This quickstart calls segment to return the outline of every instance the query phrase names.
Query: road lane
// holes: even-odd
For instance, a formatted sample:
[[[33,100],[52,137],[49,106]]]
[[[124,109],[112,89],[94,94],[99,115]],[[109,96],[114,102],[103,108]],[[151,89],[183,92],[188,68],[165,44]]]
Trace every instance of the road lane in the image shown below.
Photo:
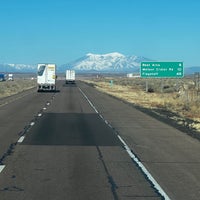
[[[60,92],[56,94],[54,99],[44,114],[26,134],[25,140],[19,145],[17,145],[12,155],[6,159],[6,166],[0,175],[0,197],[7,200],[12,199],[63,199],[79,199],[84,200],[97,199],[115,199],[141,199],[154,200],[161,199],[160,195],[155,190],[128,155],[122,146],[115,133],[101,118],[88,103],[85,98],[76,86],[72,85],[67,86],[61,83]]]
[[[16,143],[18,140],[21,134],[27,129],[33,119],[34,121],[38,114],[46,104],[49,100],[50,102],[53,94],[47,93],[38,94],[35,89],[31,89],[31,90],[23,92],[18,95],[16,95],[2,99],[1,98],[0,113],[0,158],[3,163],[2,158],[4,155],[9,149],[11,145]]]
[[[88,97],[103,117],[109,122],[115,130],[125,141],[134,153],[140,160],[161,186],[171,199],[180,200],[198,200],[200,195],[200,174],[199,172],[200,168],[200,142],[197,140],[178,130],[143,113],[131,106],[98,91],[84,83],[80,83],[79,85],[83,91]]]

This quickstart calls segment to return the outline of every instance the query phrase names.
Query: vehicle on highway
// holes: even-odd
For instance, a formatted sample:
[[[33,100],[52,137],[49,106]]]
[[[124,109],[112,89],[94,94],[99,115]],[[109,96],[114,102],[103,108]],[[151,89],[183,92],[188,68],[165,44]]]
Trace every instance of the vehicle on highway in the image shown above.
[[[75,70],[66,70],[66,84],[70,83],[74,84],[75,82]]]
[[[14,80],[13,75],[14,74],[8,74],[8,81],[13,81]]]
[[[5,81],[6,79],[6,75],[2,73],[1,75],[0,73],[0,81]]]
[[[55,91],[56,89],[56,65],[54,64],[38,64],[37,80],[38,88],[38,92],[45,91]]]

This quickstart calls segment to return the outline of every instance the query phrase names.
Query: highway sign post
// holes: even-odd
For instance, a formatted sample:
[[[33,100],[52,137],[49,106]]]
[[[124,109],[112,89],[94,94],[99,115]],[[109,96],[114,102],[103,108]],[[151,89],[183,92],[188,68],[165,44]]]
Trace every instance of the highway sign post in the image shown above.
[[[185,75],[184,74],[183,62],[141,62],[140,75],[143,78],[181,78]]]
[[[114,86],[113,85],[113,80],[110,80],[110,87]]]

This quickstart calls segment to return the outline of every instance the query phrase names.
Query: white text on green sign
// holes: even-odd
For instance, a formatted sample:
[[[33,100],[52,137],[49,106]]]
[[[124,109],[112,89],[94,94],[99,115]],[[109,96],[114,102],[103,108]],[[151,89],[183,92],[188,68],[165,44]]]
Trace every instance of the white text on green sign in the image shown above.
[[[143,78],[181,78],[185,75],[184,74],[183,62],[141,62],[140,75]]]

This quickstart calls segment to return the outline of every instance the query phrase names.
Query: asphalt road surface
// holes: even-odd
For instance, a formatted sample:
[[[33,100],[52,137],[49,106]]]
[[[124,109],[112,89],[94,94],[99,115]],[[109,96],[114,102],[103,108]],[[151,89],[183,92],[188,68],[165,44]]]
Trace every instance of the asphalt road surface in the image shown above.
[[[81,82],[67,85],[63,81],[59,81],[57,93],[37,93],[36,90],[31,90],[24,95],[10,101],[6,101],[0,105],[0,200],[65,200],[137,200],[155,200],[162,199],[195,200],[199,199],[200,193],[200,145],[199,141],[137,110],[133,107],[107,95],[99,92],[93,88]]]

